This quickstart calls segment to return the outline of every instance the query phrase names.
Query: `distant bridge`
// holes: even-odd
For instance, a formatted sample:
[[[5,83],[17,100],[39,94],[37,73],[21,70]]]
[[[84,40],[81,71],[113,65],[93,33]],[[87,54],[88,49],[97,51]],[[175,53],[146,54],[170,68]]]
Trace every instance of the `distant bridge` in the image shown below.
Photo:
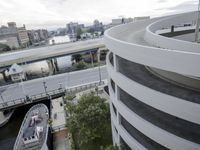
[[[3,54],[0,55],[0,68],[3,68],[8,67],[15,63],[21,64],[25,62],[28,63],[30,63],[43,60],[50,59],[76,53],[87,51],[96,50],[100,48],[104,48],[105,46],[102,38],[98,38],[100,39],[97,39],[82,41],[71,43],[62,44],[56,45],[48,46],[37,48],[32,48],[30,49],[13,52],[11,52]]]

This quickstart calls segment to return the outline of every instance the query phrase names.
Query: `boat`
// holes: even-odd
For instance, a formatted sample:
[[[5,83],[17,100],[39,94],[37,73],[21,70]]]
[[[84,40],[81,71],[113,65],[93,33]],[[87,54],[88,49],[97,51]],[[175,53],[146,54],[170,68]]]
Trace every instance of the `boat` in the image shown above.
[[[0,111],[0,127],[4,126],[9,120],[11,117],[14,111],[14,109],[7,109],[9,110]]]
[[[46,105],[42,104],[37,104],[30,108],[30,109],[25,116],[25,117],[20,128],[13,150],[48,150],[47,141],[48,132],[49,126],[48,128],[49,111]]]

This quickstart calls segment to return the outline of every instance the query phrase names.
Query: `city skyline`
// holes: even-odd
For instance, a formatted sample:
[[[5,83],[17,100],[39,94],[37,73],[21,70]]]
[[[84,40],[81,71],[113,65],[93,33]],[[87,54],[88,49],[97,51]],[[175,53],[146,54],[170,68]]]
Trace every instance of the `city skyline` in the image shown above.
[[[7,0],[2,0],[0,4],[0,16],[1,18],[0,25],[6,25],[10,21],[15,21],[19,25],[26,24],[27,29],[36,29],[40,28],[55,29],[59,27],[65,27],[66,23],[71,21],[83,23],[87,25],[92,24],[93,20],[97,19],[105,23],[110,23],[112,18],[117,18],[121,16],[128,17],[133,17],[149,15],[153,17],[170,14],[197,10],[197,0],[154,0],[148,1],[142,0],[138,1],[134,0],[127,0],[123,1],[119,0],[110,0],[108,1],[104,0],[100,1],[96,1],[94,6],[94,1],[90,0],[86,0],[82,4],[80,0],[51,0],[47,1],[35,0],[30,0],[28,4],[25,0],[13,0],[5,1]],[[141,7],[143,9],[137,9]]]

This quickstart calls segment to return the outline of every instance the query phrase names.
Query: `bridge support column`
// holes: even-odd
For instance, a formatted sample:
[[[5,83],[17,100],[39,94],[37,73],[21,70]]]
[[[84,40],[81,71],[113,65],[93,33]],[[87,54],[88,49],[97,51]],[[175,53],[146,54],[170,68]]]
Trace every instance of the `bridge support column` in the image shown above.
[[[6,76],[5,72],[7,71],[5,70],[2,72],[1,72],[3,76],[4,81],[8,82],[7,81],[10,79]]]
[[[172,25],[171,28],[171,33],[175,32],[174,31],[174,25]]]
[[[100,61],[101,50],[99,48],[97,51],[97,62],[101,62]]]
[[[92,52],[90,51],[91,63],[94,68],[94,63],[93,56]]]
[[[56,71],[58,72],[59,70],[57,59],[58,58],[55,58],[53,59],[55,70]]]
[[[47,62],[50,72],[51,75],[57,73],[55,72],[59,71],[58,64],[57,65],[57,60],[58,59],[55,58],[47,60]]]
[[[46,59],[49,69],[49,71],[50,75],[55,74],[55,68],[53,62],[53,60],[51,59],[47,60]]]

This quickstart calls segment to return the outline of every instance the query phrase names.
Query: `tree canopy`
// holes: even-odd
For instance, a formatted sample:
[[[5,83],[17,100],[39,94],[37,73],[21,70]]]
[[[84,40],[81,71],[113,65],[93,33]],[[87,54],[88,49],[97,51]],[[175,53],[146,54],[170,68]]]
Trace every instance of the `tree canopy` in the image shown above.
[[[69,113],[69,117],[67,121],[67,125],[69,130],[72,134],[75,146],[74,146],[76,150],[99,150],[102,146],[104,147],[109,145],[112,144],[111,131],[110,117],[109,106],[107,102],[106,104],[106,100],[98,96],[96,96],[94,92],[91,92],[91,93],[83,95],[78,101],[77,103],[72,103],[72,101],[67,102],[67,112]]]
[[[74,61],[78,62],[82,60],[82,55],[80,54],[73,54],[72,56],[72,60],[76,60]]]
[[[0,42],[0,50],[5,51],[10,51],[11,49],[8,45],[4,44],[1,44]]]

